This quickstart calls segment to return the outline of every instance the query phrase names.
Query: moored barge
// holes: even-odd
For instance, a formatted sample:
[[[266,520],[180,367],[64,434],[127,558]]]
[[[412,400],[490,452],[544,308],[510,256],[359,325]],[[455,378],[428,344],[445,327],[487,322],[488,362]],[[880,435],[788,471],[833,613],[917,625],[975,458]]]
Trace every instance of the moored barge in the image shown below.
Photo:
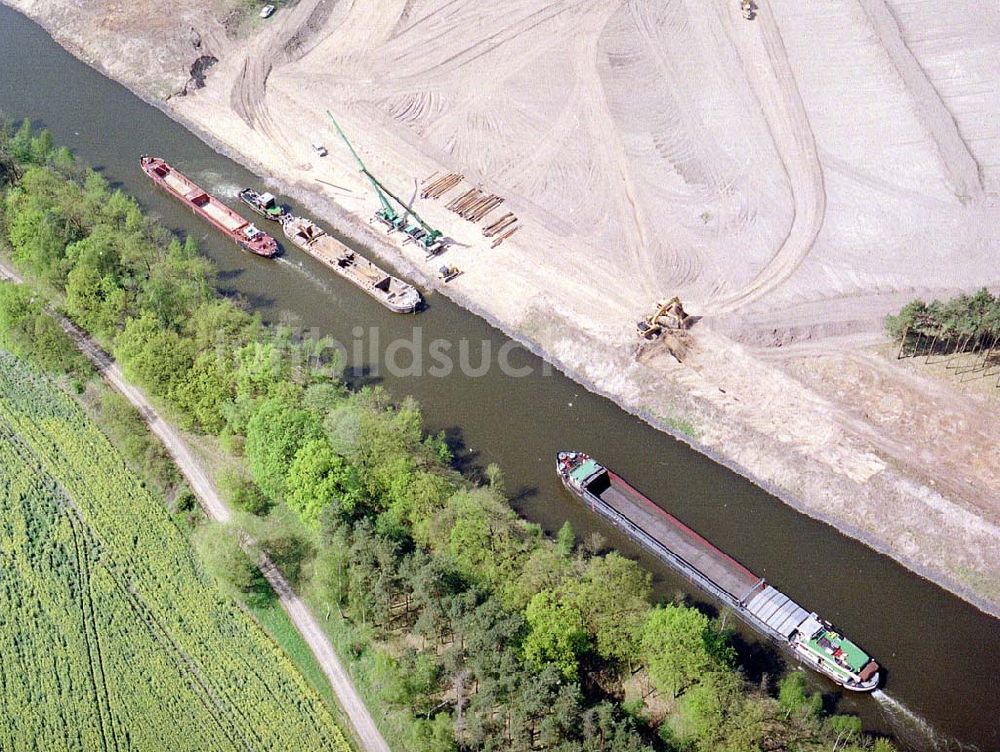
[[[289,215],[282,222],[283,232],[291,242],[358,287],[393,312],[402,313],[415,312],[422,300],[420,293],[411,285],[390,275],[375,264],[338,241],[308,219]]]
[[[864,651],[816,614],[809,612],[655,504],[614,473],[587,455],[579,452],[560,452],[557,456],[556,469],[564,485],[571,493],[667,564],[729,607],[746,623],[767,637],[784,646],[803,664],[823,674],[842,687],[854,691],[873,691],[879,684],[879,665]]]
[[[144,155],[140,159],[141,168],[153,180],[155,184],[190,208],[194,213],[202,217],[234,241],[240,248],[256,255],[270,258],[276,255],[278,251],[277,241],[269,235],[259,230],[251,223],[200,187],[161,158]]]

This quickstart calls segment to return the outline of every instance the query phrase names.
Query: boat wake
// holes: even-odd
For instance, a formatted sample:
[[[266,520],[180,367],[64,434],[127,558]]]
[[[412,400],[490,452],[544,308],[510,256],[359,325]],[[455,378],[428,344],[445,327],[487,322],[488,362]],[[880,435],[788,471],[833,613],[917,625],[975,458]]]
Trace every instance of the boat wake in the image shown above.
[[[275,259],[276,263],[289,267],[302,276],[310,283],[322,291],[331,295],[335,295],[335,293],[325,281],[319,277],[313,274],[301,263],[291,259],[286,255],[282,255]]]
[[[905,749],[926,750],[937,752],[981,752],[978,746],[964,744],[937,731],[923,718],[911,710],[902,703],[881,690],[875,690],[871,696],[878,704],[880,714],[891,730],[892,734]]]
[[[237,198],[242,186],[224,180],[221,174],[211,171],[203,171],[200,176],[205,184],[209,185],[209,190],[213,195],[229,198]]]

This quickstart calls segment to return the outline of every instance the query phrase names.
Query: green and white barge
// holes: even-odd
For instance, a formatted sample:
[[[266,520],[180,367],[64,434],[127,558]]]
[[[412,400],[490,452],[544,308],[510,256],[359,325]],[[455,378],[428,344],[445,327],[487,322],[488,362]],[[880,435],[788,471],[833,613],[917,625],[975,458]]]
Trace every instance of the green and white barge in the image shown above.
[[[735,614],[751,627],[790,651],[799,662],[823,674],[847,690],[864,692],[876,689],[880,679],[878,662],[828,623],[804,608],[655,504],[617,475],[582,452],[560,452],[557,456],[556,470],[565,487],[577,498],[703,590],[731,608]]]

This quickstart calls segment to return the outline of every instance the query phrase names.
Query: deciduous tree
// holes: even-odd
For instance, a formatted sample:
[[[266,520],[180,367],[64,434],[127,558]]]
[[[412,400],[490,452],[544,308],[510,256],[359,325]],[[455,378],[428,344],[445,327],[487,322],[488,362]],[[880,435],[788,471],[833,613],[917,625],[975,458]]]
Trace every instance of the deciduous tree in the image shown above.
[[[569,587],[570,598],[585,619],[588,631],[593,634],[597,655],[630,668],[640,657],[640,640],[643,622],[649,612],[649,597],[651,590],[651,576],[635,562],[625,558],[615,551],[604,556],[591,558],[583,575]]]
[[[171,397],[175,386],[183,384],[191,367],[194,351],[192,343],[169,329],[165,329],[155,316],[145,314],[139,318],[129,320],[115,341],[114,355],[121,364],[126,377],[140,384],[159,397]]]
[[[341,516],[348,518],[354,516],[365,497],[358,471],[343,457],[335,453],[326,438],[315,438],[301,445],[289,467],[285,487],[285,499],[289,506],[298,513],[304,523],[314,528],[318,527],[321,515],[326,506],[333,504]]]
[[[583,617],[575,606],[560,599],[551,591],[543,591],[532,598],[525,612],[529,630],[524,642],[524,653],[529,662],[539,667],[549,663],[555,665],[565,678],[573,680],[578,676],[579,658],[588,648],[588,636],[583,624]]]
[[[246,454],[249,467],[256,482],[269,497],[280,500],[284,497],[289,469],[298,450],[312,439],[319,438],[320,430],[317,419],[311,412],[298,407],[302,391],[289,385],[261,402],[247,423],[246,436]]]
[[[705,636],[710,627],[708,618],[693,608],[671,604],[664,607],[657,607],[650,612],[642,629],[642,652],[653,684],[660,691],[677,697],[716,666],[705,645]]]

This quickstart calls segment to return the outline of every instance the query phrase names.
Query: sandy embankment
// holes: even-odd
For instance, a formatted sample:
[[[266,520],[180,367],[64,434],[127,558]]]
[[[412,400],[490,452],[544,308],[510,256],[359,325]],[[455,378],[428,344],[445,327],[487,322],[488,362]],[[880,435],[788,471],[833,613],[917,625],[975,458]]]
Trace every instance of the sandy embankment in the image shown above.
[[[225,29],[226,8],[185,0],[173,4],[93,2],[4,0],[45,24],[64,44],[167,111],[429,286],[436,286],[421,255],[368,226],[373,197],[327,127],[324,109],[333,109],[371,169],[404,192],[435,171],[454,170],[506,197],[523,229],[494,251],[475,227],[428,200],[419,211],[459,242],[441,261],[460,266],[466,273],[442,291],[540,352],[578,380],[666,430],[680,418],[694,423],[699,448],[736,467],[808,514],[822,518],[987,609],[1000,615],[1000,422],[991,390],[964,391],[885,357],[880,317],[916,294],[930,296],[999,283],[1000,138],[981,124],[998,120],[1000,13],[967,1],[932,7],[913,0],[857,0],[835,4],[763,2],[757,21],[746,23],[730,0],[677,0],[635,7],[608,0],[547,3],[519,0],[498,6],[426,0],[348,4],[304,0],[240,37]],[[702,319],[692,332],[692,350],[682,365],[663,353],[636,362],[633,323],[659,298],[677,294]],[[217,58],[200,90],[190,84],[190,66],[203,57]],[[319,136],[332,148],[322,161],[308,147]]]

